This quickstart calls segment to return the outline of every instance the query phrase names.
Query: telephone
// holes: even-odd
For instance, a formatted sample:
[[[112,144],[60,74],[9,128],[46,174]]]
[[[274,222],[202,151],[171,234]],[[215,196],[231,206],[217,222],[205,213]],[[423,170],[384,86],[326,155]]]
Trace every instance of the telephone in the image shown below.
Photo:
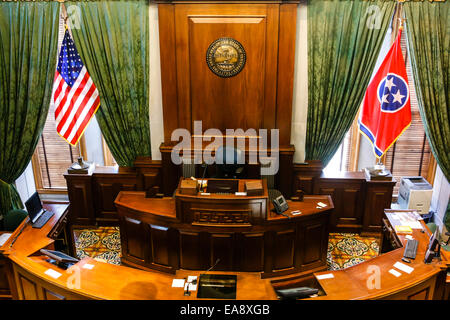
[[[285,199],[282,195],[281,195],[272,201],[276,212],[278,214],[283,214],[289,207]]]

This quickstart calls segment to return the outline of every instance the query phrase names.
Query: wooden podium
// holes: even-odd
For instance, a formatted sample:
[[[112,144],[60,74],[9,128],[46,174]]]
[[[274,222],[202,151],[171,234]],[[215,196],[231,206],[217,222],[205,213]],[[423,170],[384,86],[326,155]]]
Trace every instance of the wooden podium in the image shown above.
[[[304,202],[289,202],[288,218],[274,213],[268,199],[267,184],[262,180],[264,190],[261,196],[249,196],[232,194],[200,193],[193,195],[181,194],[177,188],[174,198],[145,198],[145,192],[121,191],[115,201],[120,219],[122,254],[122,263],[144,269],[150,269],[173,273],[178,269],[205,270],[212,266],[220,259],[213,270],[234,271],[261,272],[261,277],[271,277],[297,273],[305,275],[326,269],[326,257],[328,241],[328,231],[329,213],[334,208],[330,196],[305,196]],[[246,180],[235,180],[238,184],[238,192],[244,192]],[[325,203],[327,207],[320,209],[316,208],[319,201]],[[290,214],[295,210],[300,210],[302,214],[294,215]]]

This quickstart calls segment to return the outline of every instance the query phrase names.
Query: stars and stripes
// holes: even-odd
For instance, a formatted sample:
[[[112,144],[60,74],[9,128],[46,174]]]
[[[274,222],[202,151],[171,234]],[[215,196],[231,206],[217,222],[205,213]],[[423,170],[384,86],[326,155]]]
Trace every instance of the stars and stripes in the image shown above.
[[[92,80],[77,51],[68,29],[66,28],[59,55],[54,81],[51,101],[54,105],[56,125],[56,129],[59,135],[72,145],[76,145],[88,124],[98,108],[100,104],[100,98],[96,87]]]

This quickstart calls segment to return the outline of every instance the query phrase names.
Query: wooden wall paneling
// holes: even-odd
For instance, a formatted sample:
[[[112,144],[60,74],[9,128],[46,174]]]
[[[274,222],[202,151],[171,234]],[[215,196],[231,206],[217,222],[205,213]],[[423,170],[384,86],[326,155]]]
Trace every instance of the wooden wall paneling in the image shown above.
[[[227,271],[236,270],[235,265],[235,255],[234,248],[236,247],[234,244],[234,235],[231,233],[210,233],[210,265],[214,266],[219,258],[220,260],[214,268],[214,270],[222,270]]]
[[[382,221],[384,213],[384,209],[389,209],[391,206],[393,188],[395,184],[395,181],[385,181],[387,182],[379,181],[368,181],[366,184],[365,198],[363,222],[363,233],[381,233],[383,224]]]
[[[333,231],[336,229],[337,223],[339,219],[339,216],[342,210],[342,200],[340,196],[339,195],[339,190],[336,188],[332,186],[328,186],[326,185],[322,186],[321,184],[316,184],[316,192],[317,194],[326,195],[330,195],[333,201],[334,207],[334,208],[330,215],[330,224],[331,228],[329,228]]]
[[[149,258],[150,254],[149,253],[150,246],[149,235],[149,229],[147,225],[141,221],[126,217],[120,219],[120,232],[121,238],[122,256],[124,261],[134,263],[141,265],[145,265],[150,259]]]
[[[68,195],[70,203],[69,212],[70,212],[69,219],[69,223],[75,225],[95,225],[95,219],[94,200],[92,186],[92,175],[84,175],[66,174],[65,178],[67,182],[68,191]]]
[[[314,194],[315,190],[315,183],[317,179],[321,176],[322,172],[322,165],[320,161],[316,160],[309,160],[302,164],[294,164],[293,173],[294,179],[293,177],[292,187],[293,185],[292,193],[295,194],[297,190],[301,190],[306,194]]]
[[[5,258],[1,255],[0,256],[0,300],[3,299],[7,299],[12,298],[11,292],[8,279],[7,267],[7,263]]]
[[[207,234],[198,232],[185,231],[179,230],[180,252],[180,268],[184,269],[195,270],[204,270],[210,268],[210,252],[209,245],[210,243]]]
[[[318,194],[331,196],[334,204],[334,209],[331,215],[330,222],[331,231],[336,232],[360,232],[362,228],[362,221],[364,206],[364,187],[365,179],[362,179],[357,176],[353,179],[344,177],[340,178],[328,178],[324,177],[318,178],[315,184],[315,193]]]
[[[137,190],[147,191],[157,186],[158,192],[162,192],[162,161],[158,160],[152,160],[151,157],[144,157],[138,156],[134,163],[134,167],[137,173]]]
[[[160,42],[161,78],[162,93],[164,128],[164,141],[167,142],[171,141],[171,133],[176,129],[180,127],[178,123],[177,76],[176,68],[177,68],[176,58],[175,25],[174,20],[175,6],[171,4],[158,4],[158,11],[159,34]]]
[[[182,175],[181,169],[181,165],[176,165],[172,162],[171,155],[171,148],[166,146],[163,143],[160,148],[162,160],[162,191],[165,196],[172,196],[174,192],[178,185],[179,179]]]
[[[284,197],[288,199],[292,196],[293,192],[292,188],[293,180],[293,159],[294,149],[286,151],[280,151],[279,158],[279,170],[276,176],[276,188],[282,193]]]
[[[18,282],[20,290],[19,289],[21,300],[39,300],[39,297],[38,288],[36,284],[23,276],[19,274],[18,277]]]
[[[150,235],[150,244],[151,250],[149,258],[149,263],[151,263],[153,268],[157,270],[173,273],[179,268],[178,243],[178,233],[175,229],[152,224],[149,225]]]
[[[279,19],[278,70],[277,95],[276,126],[279,130],[280,145],[290,145],[291,133],[292,109],[295,56],[296,26],[297,4],[281,4],[279,7]]]
[[[244,232],[239,234],[238,241],[241,245],[240,270],[249,272],[256,271],[260,271],[264,269],[265,261],[264,261],[267,251],[265,248],[266,247],[265,238],[267,234],[261,233],[250,233]]]
[[[362,194],[363,196],[362,183],[342,189],[342,215],[339,217],[337,227],[362,228],[363,199]]]
[[[328,243],[328,228],[327,217],[321,217],[321,218],[312,220],[307,222],[301,226],[301,231],[304,236],[304,241],[307,241],[308,245],[302,246],[303,252],[301,262],[302,263],[301,268],[303,270],[321,266],[326,264],[326,259]]]
[[[96,222],[103,224],[109,224],[107,223],[118,224],[118,219],[117,210],[114,204],[114,201],[120,191],[133,191],[137,190],[137,175],[123,175],[119,173],[112,175],[94,175],[93,181],[95,196],[95,212]]]
[[[203,120],[203,129],[212,128],[217,128],[221,130],[243,128],[264,128],[264,116],[273,117],[270,124],[270,128],[274,127],[276,89],[278,18],[278,6],[267,4],[253,4],[183,5],[175,5],[177,73],[179,120],[180,127],[192,130],[193,120]],[[220,37],[232,37],[242,44],[246,52],[247,58],[245,66],[241,72],[232,78],[221,78],[211,72],[208,67],[205,60],[206,52],[211,43]],[[266,74],[269,69],[270,73]]]
[[[295,228],[288,228],[290,229],[274,232],[275,239],[274,243],[276,248],[273,253],[274,253],[274,263],[273,270],[279,270],[286,269],[294,267],[294,255],[296,232]]]
[[[169,251],[170,245],[169,232],[167,227],[165,227],[154,225],[150,225],[151,235],[151,260],[152,262],[160,265],[169,266]]]

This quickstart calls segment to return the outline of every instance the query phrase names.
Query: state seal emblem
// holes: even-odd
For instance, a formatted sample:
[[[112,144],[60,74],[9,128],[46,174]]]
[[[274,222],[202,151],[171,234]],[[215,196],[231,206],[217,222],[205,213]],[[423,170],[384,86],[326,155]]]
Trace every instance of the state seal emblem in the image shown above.
[[[207,51],[206,56],[207,64],[210,70],[219,77],[228,78],[236,75],[244,68],[246,60],[246,54],[242,45],[236,40],[232,38],[220,38],[211,43]]]

